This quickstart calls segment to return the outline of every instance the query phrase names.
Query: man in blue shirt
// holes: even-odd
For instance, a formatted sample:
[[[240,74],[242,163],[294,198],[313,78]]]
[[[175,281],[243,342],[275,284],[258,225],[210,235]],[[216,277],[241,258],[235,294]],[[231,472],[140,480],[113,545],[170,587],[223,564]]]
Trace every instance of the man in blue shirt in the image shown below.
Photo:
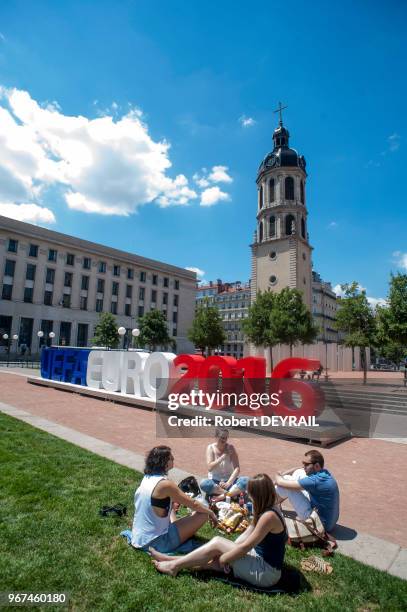
[[[277,474],[275,480],[277,493],[282,497],[288,497],[297,514],[299,519],[304,520],[309,517],[313,509],[317,511],[326,532],[331,532],[337,522],[339,515],[339,489],[336,480],[324,466],[324,459],[321,453],[316,450],[306,451],[303,461],[303,469],[294,468]]]

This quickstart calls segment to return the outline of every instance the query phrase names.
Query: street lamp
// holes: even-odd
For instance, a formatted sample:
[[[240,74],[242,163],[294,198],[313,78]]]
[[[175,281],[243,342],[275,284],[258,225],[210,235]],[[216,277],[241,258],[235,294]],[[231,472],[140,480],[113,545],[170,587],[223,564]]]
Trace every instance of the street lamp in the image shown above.
[[[40,353],[41,345],[41,339],[43,338],[44,334],[44,332],[40,330],[37,332],[38,342],[38,353]]]
[[[123,326],[119,327],[117,331],[118,331],[119,336],[123,337],[123,350],[124,348],[124,337],[126,333],[126,331],[125,327],[121,327]]]
[[[6,332],[2,337],[5,342],[6,340],[7,344],[7,368],[9,365],[10,349],[10,345],[9,336]]]
[[[138,338],[140,334],[140,330],[138,328],[134,328],[131,333],[137,347],[137,338]]]
[[[48,334],[50,341],[50,346],[52,346],[52,341],[55,337],[55,333],[52,331]]]

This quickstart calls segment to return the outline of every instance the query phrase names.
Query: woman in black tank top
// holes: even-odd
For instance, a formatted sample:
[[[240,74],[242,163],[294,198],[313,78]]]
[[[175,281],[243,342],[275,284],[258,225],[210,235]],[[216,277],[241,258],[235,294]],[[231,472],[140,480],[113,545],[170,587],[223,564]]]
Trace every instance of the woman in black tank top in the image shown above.
[[[235,576],[257,586],[268,587],[273,585],[280,579],[284,558],[287,535],[284,520],[279,511],[274,507],[276,500],[276,494],[273,482],[267,474],[258,474],[249,480],[248,487],[248,493],[253,502],[254,514],[253,524],[234,542],[223,537],[217,536],[198,549],[187,555],[174,558],[157,552],[150,549],[157,571],[174,576],[183,568],[208,569],[227,573],[232,568]]]

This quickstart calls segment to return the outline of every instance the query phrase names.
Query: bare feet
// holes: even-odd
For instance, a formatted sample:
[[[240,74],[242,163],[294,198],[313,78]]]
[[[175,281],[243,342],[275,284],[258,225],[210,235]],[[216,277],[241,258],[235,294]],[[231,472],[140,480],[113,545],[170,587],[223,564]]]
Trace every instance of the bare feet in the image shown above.
[[[158,571],[161,573],[175,577],[177,577],[176,576],[178,572],[176,568],[173,560],[171,561],[153,561],[153,563]]]
[[[175,557],[160,552],[156,550],[152,547],[149,547],[148,551],[151,557],[156,560],[159,561],[167,561],[175,559],[173,558]]]

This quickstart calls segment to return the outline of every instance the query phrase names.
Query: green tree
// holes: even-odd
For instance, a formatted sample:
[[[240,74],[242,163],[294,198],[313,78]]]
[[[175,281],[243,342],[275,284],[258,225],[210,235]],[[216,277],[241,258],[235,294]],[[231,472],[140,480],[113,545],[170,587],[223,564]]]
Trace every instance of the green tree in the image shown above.
[[[282,344],[288,344],[290,347],[290,356],[292,356],[293,346],[297,343],[308,344],[313,342],[318,335],[319,329],[314,322],[311,313],[303,301],[302,293],[296,289],[291,289],[286,287],[276,295],[274,306],[271,312],[270,319],[270,330],[272,337]]]
[[[344,296],[339,299],[339,308],[336,315],[336,321],[335,325],[337,329],[345,334],[344,344],[352,348],[359,347],[361,351],[361,357],[364,375],[363,376],[364,384],[366,384],[367,374],[367,367],[366,348],[375,344],[376,340],[376,323],[373,311],[367,299],[365,291],[360,289],[359,284],[355,281],[350,284],[341,285]]]
[[[273,370],[273,357],[272,348],[279,342],[278,338],[274,336],[271,327],[271,313],[275,303],[276,297],[276,293],[270,292],[258,292],[255,300],[249,309],[247,318],[242,323],[242,329],[247,339],[257,347],[269,347],[271,370]]]
[[[119,341],[118,326],[115,317],[110,313],[105,312],[100,314],[97,324],[96,323],[92,344],[99,346],[104,346],[108,348],[117,348]]]
[[[142,346],[148,346],[153,352],[157,346],[166,346],[171,345],[173,348],[173,340],[169,335],[167,321],[165,315],[161,312],[157,310],[151,310],[141,317],[139,321],[139,326],[140,330],[139,341]]]
[[[209,352],[213,349],[225,342],[226,337],[219,312],[217,308],[211,305],[207,299],[197,307],[192,325],[188,332],[188,337],[201,351],[203,355],[207,348]]]
[[[398,274],[396,275],[391,275],[389,293],[387,300],[387,306],[379,306],[376,310],[377,329],[376,340],[377,350],[379,354],[397,364],[403,359],[407,352],[407,274]]]

